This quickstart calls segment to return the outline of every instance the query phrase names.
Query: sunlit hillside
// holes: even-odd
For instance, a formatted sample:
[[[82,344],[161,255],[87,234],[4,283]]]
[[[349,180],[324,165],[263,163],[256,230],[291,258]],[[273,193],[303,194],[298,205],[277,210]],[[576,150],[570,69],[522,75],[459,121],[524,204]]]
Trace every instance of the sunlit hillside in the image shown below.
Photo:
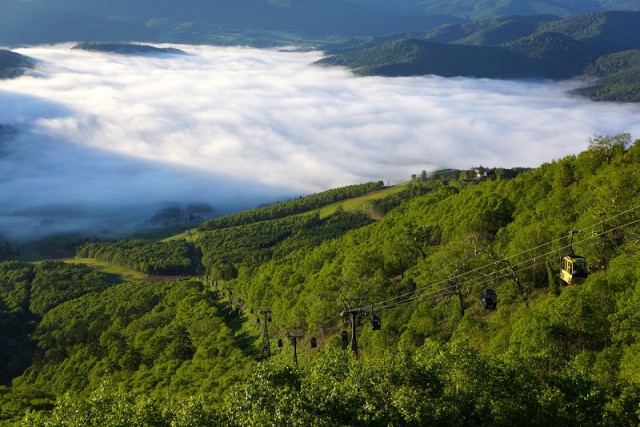
[[[145,425],[153,422],[157,425],[513,425],[637,425],[640,382],[637,306],[640,296],[638,236],[640,220],[639,142],[623,134],[590,139],[589,150],[526,171],[494,168],[415,175],[406,185],[384,189],[358,187],[367,194],[339,201],[343,207],[353,203],[360,208],[338,208],[323,216],[314,204],[327,195],[320,194],[201,225],[197,239],[186,236],[162,242],[122,241],[88,243],[78,248],[77,256],[101,261],[88,266],[51,262],[35,265],[11,260],[0,264],[2,335],[7,343],[2,352],[1,416],[6,425]],[[175,273],[183,280],[130,281],[124,274],[98,272],[110,264],[137,269],[153,276]],[[314,205],[307,213],[277,214],[304,205]],[[331,190],[330,198],[355,188]]]

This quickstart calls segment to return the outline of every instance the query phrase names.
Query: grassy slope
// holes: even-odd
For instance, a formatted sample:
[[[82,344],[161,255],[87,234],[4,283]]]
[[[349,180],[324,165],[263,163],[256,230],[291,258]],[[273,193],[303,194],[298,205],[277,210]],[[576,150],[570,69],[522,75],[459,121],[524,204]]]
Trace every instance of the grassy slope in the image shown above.
[[[100,261],[92,258],[74,258],[70,259],[66,259],[65,262],[73,264],[82,264],[87,266],[93,270],[106,275],[110,283],[117,283],[125,281],[145,281],[157,279],[137,271],[118,266],[114,264]],[[171,280],[175,280],[175,278],[171,278]]]
[[[371,219],[377,220],[381,219],[376,213],[368,210],[367,206],[370,201],[384,198],[388,196],[406,189],[408,183],[403,183],[378,190],[362,196],[325,206],[320,211],[320,217],[325,218],[331,215],[341,206],[346,212],[353,212],[362,211],[371,217]]]
[[[320,218],[323,219],[328,217],[334,213],[340,207],[348,212],[352,212],[361,211],[368,215],[375,220],[381,220],[380,214],[367,209],[368,202],[372,200],[384,198],[388,196],[406,189],[409,183],[402,183],[400,184],[374,191],[362,196],[345,200],[324,206],[319,210]],[[197,240],[204,234],[197,229],[193,229],[162,239],[162,241],[170,241],[178,239],[192,239]],[[297,215],[304,215],[309,212],[305,212]]]

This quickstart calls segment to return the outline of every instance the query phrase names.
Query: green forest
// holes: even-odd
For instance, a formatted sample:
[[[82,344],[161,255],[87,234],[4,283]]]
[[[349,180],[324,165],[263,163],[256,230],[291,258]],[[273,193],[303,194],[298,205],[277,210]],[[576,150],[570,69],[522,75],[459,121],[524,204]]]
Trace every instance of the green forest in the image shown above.
[[[160,241],[132,240],[89,242],[77,246],[76,255],[143,271],[155,280],[126,280],[93,270],[70,259],[33,263],[17,260],[0,261],[0,425],[41,426],[417,426],[432,425],[637,426],[640,422],[640,140],[623,133],[589,138],[587,150],[531,169],[487,169],[415,173],[404,185],[386,187],[380,182],[347,187],[203,223],[198,230]],[[579,257],[584,257],[588,274],[578,274]]]
[[[331,55],[316,63],[327,66],[345,66],[352,69],[354,74],[364,76],[376,75],[393,77],[433,74],[446,77],[463,76],[486,78],[507,78],[568,79],[582,76],[586,83],[574,93],[599,101],[637,102],[640,97],[640,76],[637,59],[640,46],[640,12],[609,11],[572,16],[564,19],[548,15],[520,16],[504,16],[463,23],[451,23],[421,32],[402,33],[375,37],[362,37],[325,46],[325,50]]]

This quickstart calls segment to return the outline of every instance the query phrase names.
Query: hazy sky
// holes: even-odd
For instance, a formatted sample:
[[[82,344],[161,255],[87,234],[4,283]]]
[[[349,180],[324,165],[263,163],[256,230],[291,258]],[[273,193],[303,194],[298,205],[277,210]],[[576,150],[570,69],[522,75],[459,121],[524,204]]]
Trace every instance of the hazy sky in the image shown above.
[[[220,208],[242,207],[292,195],[312,193],[339,186],[375,180],[399,182],[424,169],[480,166],[534,166],[584,150],[591,135],[630,132],[634,138],[640,136],[640,106],[591,102],[564,94],[577,83],[513,82],[481,79],[425,77],[399,78],[353,77],[347,70],[309,66],[322,54],[235,48],[176,46],[190,54],[170,56],[127,56],[71,50],[69,45],[16,49],[40,62],[35,72],[18,79],[0,81],[0,124],[12,125],[16,133],[0,137],[0,234],[13,235],[18,222],[22,231],[51,229],[67,215],[75,215],[73,224],[90,223],[96,218],[135,212],[147,215],[145,207],[155,208],[171,202],[203,201]]]

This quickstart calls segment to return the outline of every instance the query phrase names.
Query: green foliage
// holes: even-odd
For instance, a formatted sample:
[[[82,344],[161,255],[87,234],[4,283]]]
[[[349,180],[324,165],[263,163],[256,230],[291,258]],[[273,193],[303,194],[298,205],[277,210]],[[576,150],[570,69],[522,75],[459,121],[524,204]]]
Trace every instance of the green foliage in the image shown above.
[[[201,398],[194,398],[178,401],[174,399],[150,397],[120,390],[109,383],[104,383],[85,400],[79,400],[67,394],[59,400],[51,414],[47,416],[37,412],[29,412],[22,421],[22,425],[26,427],[51,427],[55,426],[76,427],[113,427],[118,426],[127,427],[160,426],[209,427],[225,426],[224,419]]]
[[[553,21],[542,24],[540,30],[544,32],[555,32],[564,34],[582,42],[589,46],[599,55],[620,51],[640,48],[640,28],[637,23],[640,18],[640,12],[609,11],[609,12],[590,13],[567,18],[563,20]]]
[[[23,421],[26,426],[90,425],[227,426],[313,426],[462,425],[632,425],[639,420],[633,401],[638,395],[638,387],[626,387],[611,406],[606,404],[607,392],[586,373],[570,367],[554,373],[538,372],[527,365],[526,360],[510,360],[485,356],[463,344],[441,345],[429,342],[413,354],[404,351],[358,362],[341,350],[328,350],[318,354],[303,370],[296,370],[277,362],[261,364],[244,382],[230,389],[219,404],[211,405],[204,396],[182,400],[173,398],[158,399],[117,389],[110,385],[102,385],[87,399],[74,399],[67,395],[60,400],[50,415],[29,413]]]
[[[640,142],[624,134],[591,137],[588,150],[521,173],[503,171],[487,181],[449,181],[452,171],[417,177],[386,201],[385,215],[375,222],[362,214],[338,210],[328,219],[312,213],[206,231],[196,240],[209,276],[223,281],[230,300],[222,300],[209,281],[146,282],[93,285],[88,271],[51,262],[37,266],[16,262],[0,263],[1,315],[13,319],[3,324],[5,335],[28,334],[32,346],[22,370],[13,370],[11,386],[0,388],[1,419],[21,420],[32,425],[61,425],[64,419],[85,421],[96,418],[106,424],[157,425],[462,425],[637,425],[640,421],[639,355],[640,253],[638,218],[640,202]],[[366,315],[358,329],[360,360],[354,360],[336,332],[348,328],[340,314],[349,297],[383,319],[381,331],[370,330]],[[263,308],[271,309],[273,321],[268,323],[270,337],[282,339],[293,330],[304,331],[297,350],[301,369],[291,369],[291,347],[272,348],[273,358],[256,367],[262,325],[254,320]],[[577,229],[571,249],[587,259],[591,273],[581,284],[566,285],[559,279],[560,259],[569,252],[568,231]],[[491,287],[498,293],[497,310],[485,310],[480,300],[481,290]],[[61,299],[31,290],[54,282],[64,282]],[[320,348],[312,350],[307,344],[310,337],[316,337]],[[42,306],[42,319],[28,310]],[[14,360],[7,350],[3,360]]]
[[[101,293],[93,292],[61,304],[46,313],[33,334],[36,349],[30,366],[23,375],[15,379],[10,393],[0,400],[0,408],[9,415],[15,413],[10,404],[14,398],[34,388],[48,398],[66,393],[76,396],[84,391],[100,390],[100,385],[106,379],[156,397],[163,393],[186,397],[201,392],[218,394],[250,368],[256,355],[239,332],[238,319],[217,302],[214,295],[196,282],[181,282],[174,284],[158,282],[136,282],[113,285]],[[75,398],[63,401],[62,407],[76,405]],[[128,417],[133,415],[114,409],[114,416]],[[25,402],[23,408],[44,409],[33,403]],[[105,425],[127,425],[114,421],[109,418]],[[85,410],[104,412],[100,407]],[[112,405],[112,397],[108,396],[107,405]]]
[[[35,276],[31,284],[29,309],[31,313],[42,316],[50,310],[64,302],[81,296],[90,292],[98,292],[104,289],[107,285],[105,277],[82,265],[64,263],[59,261],[51,261],[38,265],[35,269]]]
[[[194,275],[198,267],[200,255],[191,244],[183,240],[174,240],[166,242],[147,242],[140,240],[132,241],[98,242],[88,242],[78,248],[75,255],[81,258],[93,258],[138,270],[147,274],[162,275]]]
[[[580,95],[588,97],[597,101],[637,102],[640,102],[640,67],[635,67],[631,69],[627,69],[603,78],[593,85],[576,91]]]

